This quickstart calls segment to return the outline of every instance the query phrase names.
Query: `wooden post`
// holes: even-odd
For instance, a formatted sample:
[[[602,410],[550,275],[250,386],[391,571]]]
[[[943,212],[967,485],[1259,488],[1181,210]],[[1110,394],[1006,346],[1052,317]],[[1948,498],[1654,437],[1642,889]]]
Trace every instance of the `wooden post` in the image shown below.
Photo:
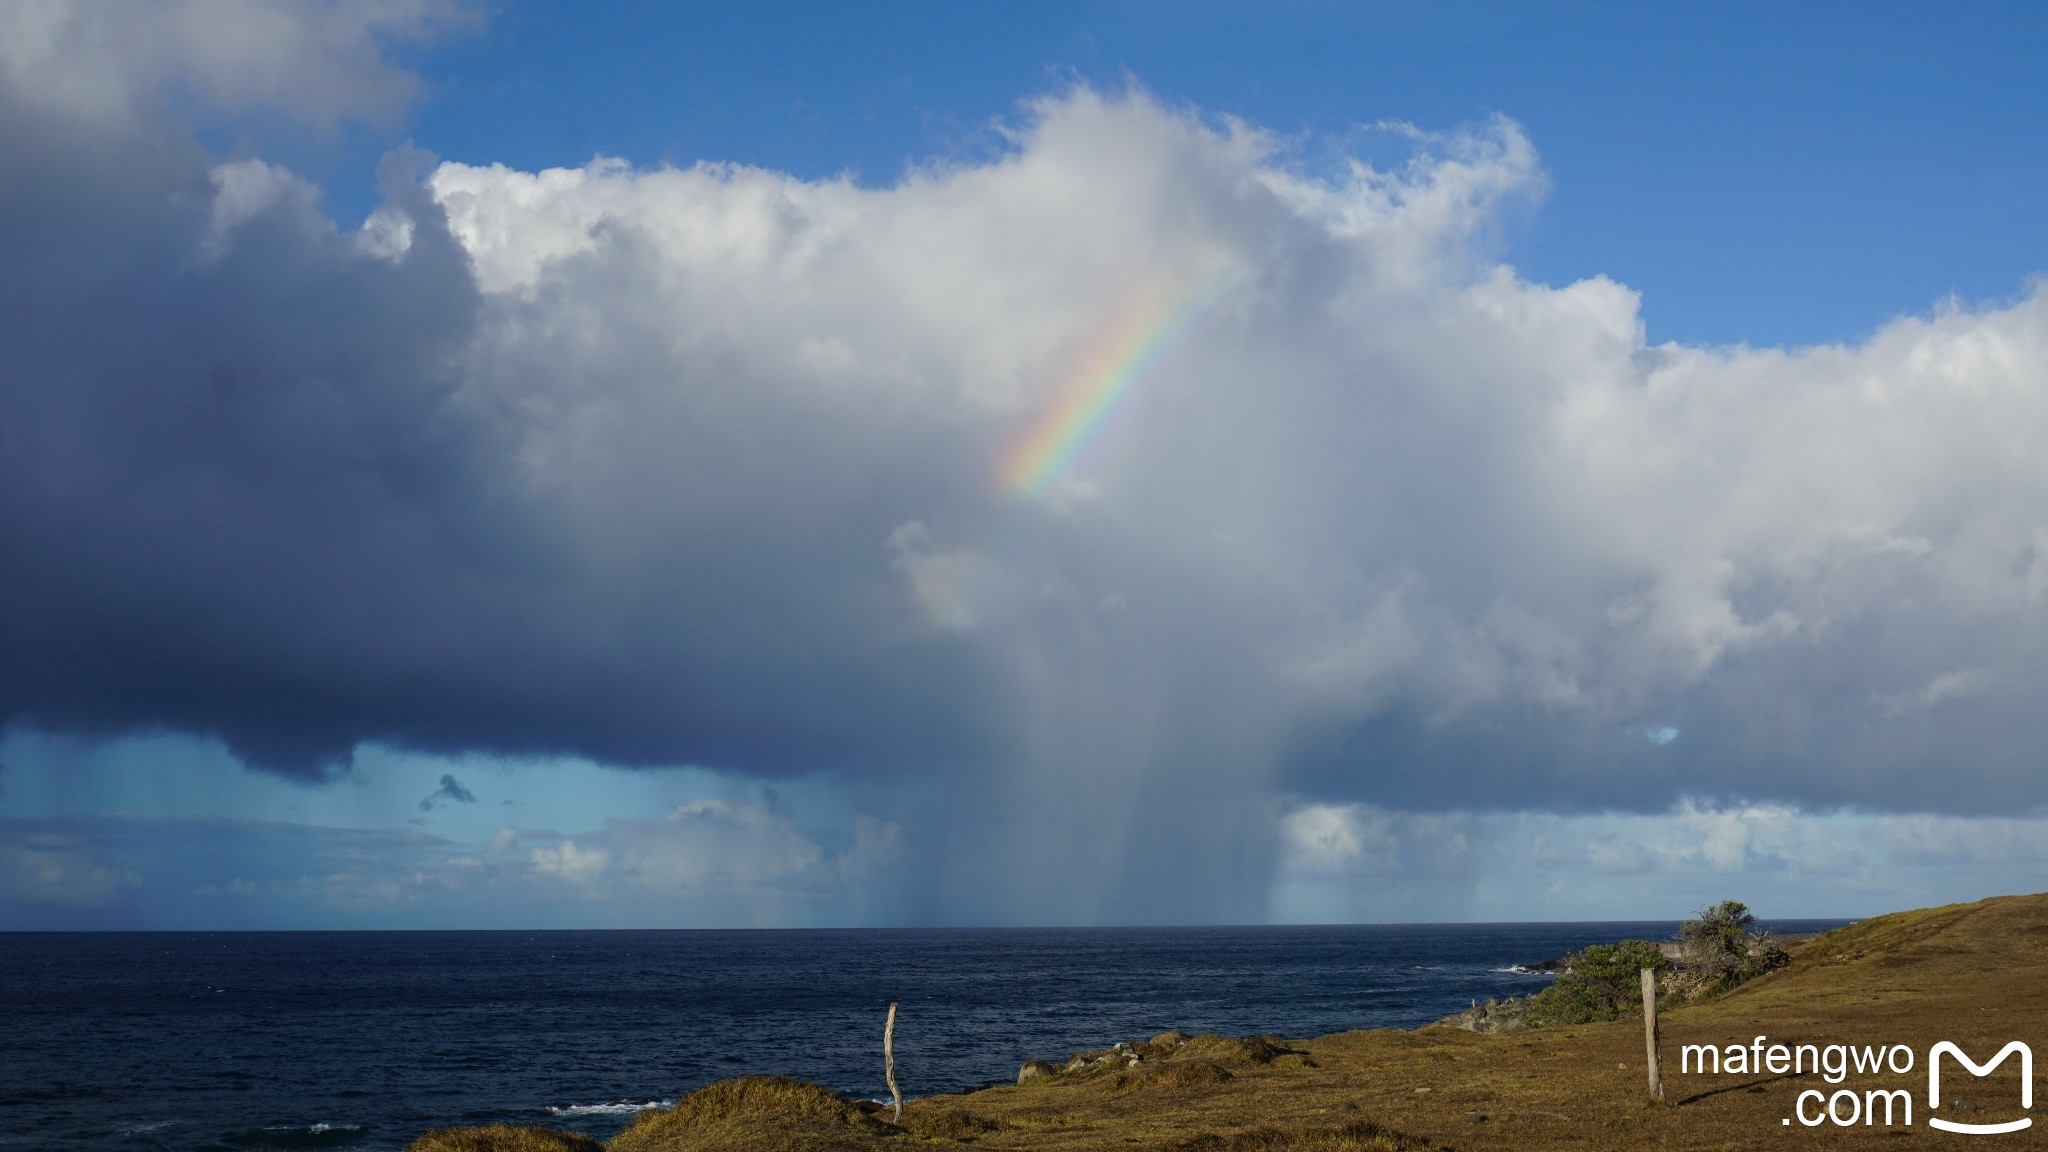
[[[893,1036],[899,1004],[892,1001],[889,1006],[884,1038],[885,1075],[894,1103],[893,1121],[900,1123],[902,1107],[902,1098],[895,1075],[893,1051]]]
[[[1659,1032],[1656,1003],[1656,975],[1654,969],[1644,968],[1640,971],[1645,1027],[1646,1063],[1650,1096],[1661,1104],[1665,1099],[1661,1075]]]

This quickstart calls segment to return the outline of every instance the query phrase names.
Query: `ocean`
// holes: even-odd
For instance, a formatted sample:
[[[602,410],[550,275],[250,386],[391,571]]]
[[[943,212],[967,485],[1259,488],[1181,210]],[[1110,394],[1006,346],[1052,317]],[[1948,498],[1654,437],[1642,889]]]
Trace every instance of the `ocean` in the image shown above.
[[[1672,936],[1676,922],[1296,927],[937,930],[0,934],[0,1147],[46,1150],[400,1149],[432,1126],[502,1122],[547,1124],[609,1138],[639,1109],[718,1079],[747,1074],[785,1074],[865,1097],[886,1096],[879,1045],[888,1002],[898,1000],[897,1075],[908,1097],[1012,1081],[1019,1064],[1170,1030],[1305,1037],[1358,1028],[1418,1026],[1487,998],[1534,992],[1547,979],[1512,970],[1594,942]],[[1844,921],[1775,921],[1777,931],[1815,931]]]

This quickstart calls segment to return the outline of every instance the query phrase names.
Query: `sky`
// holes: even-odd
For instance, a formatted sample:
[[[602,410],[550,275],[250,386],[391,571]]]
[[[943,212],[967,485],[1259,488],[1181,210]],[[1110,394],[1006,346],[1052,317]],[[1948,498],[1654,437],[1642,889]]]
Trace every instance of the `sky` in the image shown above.
[[[607,5],[170,0],[0,6],[0,929],[646,927],[1671,919],[1732,896],[1767,916],[1850,916],[2048,886],[2048,796],[2041,773],[2048,585],[2048,149],[2048,19],[2027,6],[1490,4]]]

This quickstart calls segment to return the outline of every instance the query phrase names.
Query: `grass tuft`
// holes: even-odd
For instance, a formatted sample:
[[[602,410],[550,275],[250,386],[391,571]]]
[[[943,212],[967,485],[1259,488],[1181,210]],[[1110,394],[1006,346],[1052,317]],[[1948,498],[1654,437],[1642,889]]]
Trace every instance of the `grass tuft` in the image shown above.
[[[1429,1141],[1408,1136],[1367,1121],[1360,1121],[1338,1127],[1290,1131],[1262,1128],[1227,1136],[1207,1135],[1169,1146],[1167,1152],[1421,1152],[1439,1147]]]
[[[711,1084],[678,1100],[672,1109],[642,1111],[633,1123],[607,1146],[610,1152],[678,1152],[697,1149],[754,1150],[861,1148],[898,1131],[819,1086],[782,1077],[745,1077]]]
[[[1116,1073],[1107,1079],[1103,1086],[1107,1092],[1121,1093],[1144,1089],[1182,1089],[1211,1090],[1234,1079],[1234,1075],[1220,1065],[1207,1061],[1191,1060],[1149,1063]]]
[[[921,1108],[914,1105],[907,1109],[903,1117],[902,1127],[911,1134],[931,1140],[969,1142],[1005,1127],[1000,1122],[972,1113],[948,1109]]]
[[[1178,1047],[1173,1055],[1179,1060],[1204,1060],[1226,1066],[1262,1066],[1271,1064],[1282,1055],[1301,1055],[1270,1037],[1261,1036],[1243,1037],[1226,1037],[1210,1034],[1193,1036]]]
[[[759,1076],[738,1078],[711,1084],[678,1100],[672,1109],[641,1114],[652,1118],[666,1120],[672,1125],[691,1126],[768,1116],[805,1117],[853,1122],[860,1111],[819,1085],[783,1077]]]
[[[408,1146],[407,1152],[603,1152],[604,1146],[589,1136],[539,1127],[498,1124],[489,1126],[444,1128],[430,1131]]]

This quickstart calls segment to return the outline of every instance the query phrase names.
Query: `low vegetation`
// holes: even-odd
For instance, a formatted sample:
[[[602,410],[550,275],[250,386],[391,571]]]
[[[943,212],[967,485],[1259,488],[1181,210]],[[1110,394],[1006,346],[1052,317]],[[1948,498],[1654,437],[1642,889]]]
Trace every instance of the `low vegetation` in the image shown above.
[[[586,1136],[539,1127],[498,1124],[489,1126],[447,1128],[433,1131],[413,1143],[408,1152],[606,1152],[603,1144]]]
[[[1575,954],[1551,986],[1528,998],[1524,1019],[1529,1027],[1609,1020],[1641,1011],[1640,969],[1661,970],[1671,966],[1655,944],[1631,938],[1612,945],[1593,945]]]
[[[683,1097],[670,1109],[648,1109],[608,1145],[610,1152],[681,1152],[704,1149],[738,1152],[791,1152],[814,1149],[866,1149],[902,1131],[876,1118],[869,1110],[843,1100],[818,1085],[778,1077],[748,1077],[714,1083]]]
[[[1769,933],[1756,927],[1754,914],[1740,901],[1728,900],[1701,909],[1696,917],[1683,923],[1672,956],[1656,943],[1632,939],[1609,945],[1594,945],[1564,958],[1554,984],[1527,998],[1489,1004],[1486,1009],[1465,1014],[1479,1031],[1503,1031],[1611,1020],[1641,1015],[1640,970],[1657,971],[1659,1008],[1706,1001],[1787,964],[1790,953]]]
[[[1684,923],[1680,928],[1681,957],[1666,987],[1666,994],[1678,1002],[1696,1001],[1727,992],[1745,982],[1784,966],[1789,960],[1789,952],[1768,932],[1755,927],[1755,918],[1743,903],[1728,900],[1702,909],[1697,917]]]

